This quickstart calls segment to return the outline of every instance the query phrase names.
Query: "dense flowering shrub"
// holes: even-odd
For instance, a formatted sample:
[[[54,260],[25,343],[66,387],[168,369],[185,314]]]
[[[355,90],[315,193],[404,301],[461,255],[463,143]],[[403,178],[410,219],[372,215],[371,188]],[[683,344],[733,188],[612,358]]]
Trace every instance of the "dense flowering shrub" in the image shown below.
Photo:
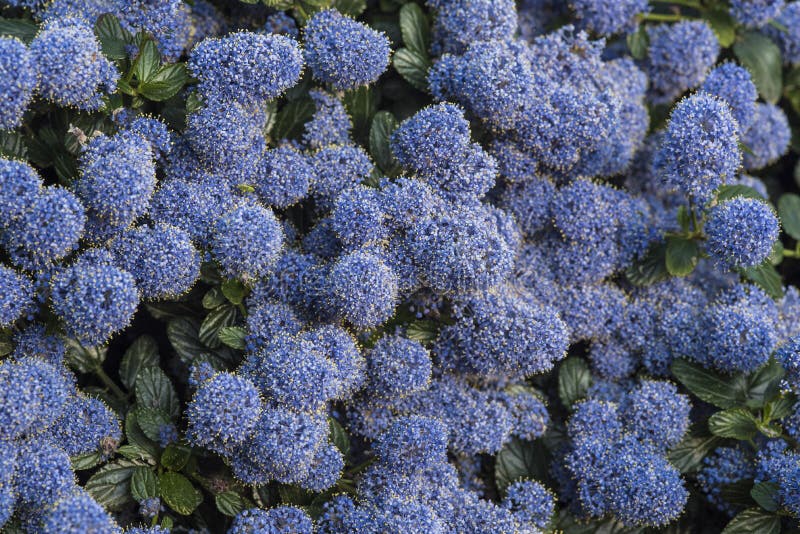
[[[42,533],[530,534],[542,532],[791,532],[800,527],[800,295],[795,261],[800,257],[800,204],[796,140],[800,123],[800,1],[497,0],[353,1],[261,0],[4,0],[0,10],[0,531]]]

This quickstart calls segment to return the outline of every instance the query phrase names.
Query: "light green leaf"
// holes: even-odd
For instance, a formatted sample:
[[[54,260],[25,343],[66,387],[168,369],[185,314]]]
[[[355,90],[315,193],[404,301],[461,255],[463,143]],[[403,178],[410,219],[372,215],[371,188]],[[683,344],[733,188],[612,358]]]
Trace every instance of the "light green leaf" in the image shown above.
[[[158,479],[153,471],[150,467],[143,466],[135,468],[133,472],[130,483],[131,494],[135,501],[141,501],[145,499],[155,498],[159,496],[158,483]]]
[[[715,413],[708,419],[709,430],[715,435],[725,438],[731,438],[741,440],[750,440],[757,434],[758,430],[755,419],[751,413],[747,410],[742,408],[733,408],[728,410]]]
[[[199,506],[203,499],[201,494],[186,477],[178,473],[171,472],[167,472],[160,475],[159,480],[160,493],[165,503],[177,513],[181,515],[189,515]]]
[[[424,56],[408,48],[401,48],[395,52],[393,59],[393,65],[396,71],[410,84],[418,90],[426,93],[428,89],[427,75],[431,65],[429,60]]]
[[[103,455],[99,452],[95,451],[71,457],[70,460],[73,471],[79,471],[91,469],[100,464],[104,460]]]
[[[686,276],[692,272],[696,266],[700,255],[700,251],[697,242],[692,239],[687,239],[679,237],[670,237],[667,242],[666,257],[666,267],[668,272],[675,276]]]
[[[704,17],[707,21],[716,35],[721,46],[726,48],[730,46],[734,43],[736,37],[735,22],[726,9],[722,8],[718,8],[706,11],[705,10]]]
[[[228,347],[239,350],[244,350],[246,347],[246,340],[247,332],[244,327],[236,326],[230,326],[221,328],[218,335],[220,341]]]
[[[152,101],[164,101],[176,95],[189,80],[185,64],[180,63],[163,66],[152,78],[138,87],[138,93]]]
[[[245,502],[235,491],[226,491],[215,496],[215,503],[218,510],[223,514],[230,517],[234,517],[240,513],[245,507]]]
[[[132,42],[132,35],[122,27],[117,17],[110,13],[106,13],[98,17],[94,30],[100,44],[104,55],[109,58],[115,60],[125,59],[127,56],[127,45]]]
[[[640,25],[637,31],[629,33],[626,39],[629,51],[634,59],[641,60],[646,57],[649,46],[649,38],[644,25]]]
[[[166,468],[175,471],[179,471],[185,467],[191,456],[191,449],[185,445],[177,443],[172,443],[166,447],[161,456],[160,463]]]
[[[732,185],[724,185],[719,188],[717,192],[717,199],[721,202],[738,197],[757,199],[763,201],[764,197],[756,190],[749,186],[738,184]]]
[[[223,282],[220,287],[223,294],[232,304],[237,305],[241,304],[247,294],[247,289],[242,282],[236,279],[231,279]]]
[[[740,63],[749,70],[760,95],[768,102],[775,104],[780,99],[782,92],[782,60],[780,48],[769,38],[759,32],[746,32],[733,46],[733,50]]]
[[[134,75],[141,85],[146,83],[152,79],[160,67],[161,57],[156,44],[152,39],[146,39],[143,44],[139,47],[138,53],[132,67]]]

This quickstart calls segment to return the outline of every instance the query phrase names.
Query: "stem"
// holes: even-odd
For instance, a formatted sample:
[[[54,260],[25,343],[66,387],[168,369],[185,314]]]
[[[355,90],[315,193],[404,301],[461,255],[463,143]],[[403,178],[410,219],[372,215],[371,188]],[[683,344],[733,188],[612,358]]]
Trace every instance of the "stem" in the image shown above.
[[[102,368],[103,367],[98,365],[95,369],[95,374],[112,393],[118,398],[122,400],[126,399],[127,397],[126,393],[112,380]]]
[[[792,258],[796,258],[800,257],[800,255],[797,251],[789,250],[784,250],[783,255],[785,257]]]
[[[703,6],[699,2],[695,0],[651,0],[652,3],[670,4],[693,8],[702,10]]]
[[[649,13],[640,15],[642,20],[646,21],[659,22],[676,22],[687,19],[692,18],[676,14],[655,14]]]
[[[767,23],[773,27],[784,33],[788,33],[789,29],[786,26],[775,20],[771,20]]]

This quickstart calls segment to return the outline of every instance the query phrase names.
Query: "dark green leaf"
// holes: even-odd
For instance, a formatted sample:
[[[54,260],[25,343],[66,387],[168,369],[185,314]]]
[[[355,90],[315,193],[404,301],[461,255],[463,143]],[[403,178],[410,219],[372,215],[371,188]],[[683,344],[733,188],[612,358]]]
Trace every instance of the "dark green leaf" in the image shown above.
[[[672,373],[684,386],[700,399],[724,409],[733,407],[743,400],[742,396],[731,386],[731,379],[718,374],[698,364],[692,363],[682,359],[676,359],[672,365]]]
[[[221,290],[223,294],[232,304],[237,305],[242,303],[247,293],[247,288],[239,280],[231,279],[232,280],[227,280],[221,284]]]
[[[189,515],[199,506],[202,501],[202,495],[191,483],[186,477],[178,473],[171,472],[167,472],[160,475],[159,479],[160,493],[165,503],[176,512],[181,515]]]
[[[732,505],[743,508],[747,508],[751,507],[755,504],[751,496],[751,491],[753,487],[753,481],[748,479],[739,481],[732,483],[726,483],[721,485],[720,491],[720,495],[724,501]]]
[[[733,185],[724,185],[719,188],[717,194],[717,198],[720,202],[738,197],[750,198],[764,201],[764,198],[758,191],[751,187],[739,184]]]
[[[767,259],[763,264],[753,267],[741,270],[741,274],[746,278],[760,287],[768,294],[775,299],[782,298],[784,293],[783,288],[782,278],[773,265],[772,266]]]
[[[201,324],[198,333],[199,340],[208,347],[213,349],[219,347],[222,343],[218,336],[220,329],[231,326],[235,323],[238,313],[236,307],[230,306],[223,306],[211,311],[205,318]]]
[[[796,194],[783,194],[778,201],[778,212],[784,231],[794,239],[800,240],[800,196]]]
[[[733,46],[733,50],[740,63],[749,70],[760,95],[768,102],[775,104],[780,99],[782,92],[782,59],[780,50],[774,42],[763,34],[755,32],[746,32]]]
[[[209,352],[207,348],[200,342],[198,333],[199,327],[196,322],[188,318],[180,317],[170,321],[167,327],[167,335],[170,342],[178,355],[184,363],[188,363],[200,356]]]
[[[670,450],[667,455],[670,462],[682,473],[688,473],[697,471],[702,465],[704,459],[707,455],[721,444],[722,439],[716,436],[703,434],[697,431],[693,431],[686,435],[681,442]]]
[[[591,373],[587,364],[583,359],[576,357],[570,357],[563,361],[559,369],[558,382],[558,386],[559,398],[564,406],[571,409],[572,405],[578,400],[584,398],[591,384],[592,380]]]
[[[708,419],[709,430],[715,435],[725,438],[731,438],[741,440],[749,440],[753,438],[758,431],[754,417],[748,410],[741,408],[734,408],[715,413]]]
[[[73,471],[79,471],[91,469],[100,464],[104,460],[102,453],[98,452],[91,452],[71,457],[70,459]]]
[[[415,3],[407,3],[400,9],[399,22],[404,45],[411,51],[426,59],[429,57],[430,37],[430,30],[428,20],[425,13],[419,5]]]
[[[686,276],[692,272],[696,266],[700,255],[700,251],[697,242],[692,239],[687,239],[679,237],[668,237],[666,256],[666,267],[668,272],[675,276]]]
[[[346,431],[336,419],[329,417],[329,422],[330,440],[340,451],[346,458],[349,453],[351,444],[349,436]]]
[[[306,122],[311,119],[315,111],[315,106],[312,100],[306,97],[289,102],[277,113],[276,122],[272,133],[272,137],[278,140],[285,139],[293,139],[299,137],[303,131]]]
[[[495,478],[498,489],[502,492],[511,484],[522,479],[535,479],[538,473],[536,448],[529,442],[514,438],[504,446],[496,456],[495,461]]]
[[[119,373],[121,382],[129,389],[133,388],[140,370],[144,368],[158,366],[159,362],[159,356],[157,343],[150,335],[142,335],[134,341],[126,351],[121,361]]]
[[[202,304],[205,309],[210,310],[214,309],[228,302],[226,298],[219,287],[212,287],[204,296],[202,300]]]
[[[130,445],[124,445],[118,448],[117,452],[124,457],[131,460],[135,460],[150,463],[154,463],[154,457],[145,449],[138,445],[128,444]]]
[[[100,43],[104,55],[111,59],[125,59],[127,56],[127,45],[132,41],[132,37],[129,32],[122,27],[117,17],[109,13],[101,15],[97,20],[94,31]]]
[[[340,12],[355,18],[365,11],[367,4],[366,0],[333,0],[332,8],[333,7]]]
[[[765,408],[765,414],[768,414],[768,417],[772,419],[781,419],[793,413],[795,404],[797,403],[797,397],[791,393],[785,393],[768,403]]]
[[[150,314],[155,318],[161,320],[166,320],[195,315],[198,310],[193,306],[187,302],[175,301],[159,301],[155,302],[149,302],[144,305]]]
[[[152,39],[147,39],[139,48],[138,53],[135,59],[132,67],[134,75],[141,85],[146,83],[152,79],[160,67],[161,61],[161,57],[156,44]]]
[[[172,97],[178,93],[189,80],[185,64],[180,63],[163,66],[150,80],[142,84],[138,88],[138,92],[151,101],[163,101]]]
[[[746,406],[753,408],[760,408],[777,395],[780,387],[780,382],[784,375],[783,367],[772,357],[768,362],[759,368],[746,378],[747,395]]]
[[[735,22],[726,9],[722,8],[705,11],[704,17],[709,23],[717,37],[721,46],[726,48],[730,46],[734,43],[736,37]]]
[[[9,19],[0,17],[0,36],[9,37],[15,37],[27,44],[29,44],[36,36],[39,30],[39,26],[32,21],[25,19]]]
[[[149,462],[157,456],[160,448],[150,439],[145,435],[139,423],[136,410],[129,410],[125,419],[125,430],[126,438],[130,446],[135,447],[145,452],[148,456],[147,461]],[[130,451],[133,453],[138,454],[138,451]],[[126,455],[129,459],[135,459]]]
[[[395,52],[393,59],[393,65],[396,71],[410,84],[418,90],[424,92],[428,91],[428,84],[427,79],[428,71],[431,65],[429,60],[424,56],[408,48],[401,48]]]
[[[778,485],[772,482],[761,482],[754,485],[750,493],[751,496],[760,507],[769,512],[774,512],[778,510],[779,506],[779,498],[777,494],[779,488]]]
[[[159,496],[158,480],[153,470],[149,467],[142,466],[134,469],[130,482],[131,494],[135,501],[141,501],[145,499],[155,498]]]
[[[240,513],[245,507],[245,501],[236,492],[230,491],[226,491],[215,496],[215,503],[218,510],[223,514],[230,517],[233,517]]]
[[[160,441],[161,433],[163,429],[173,424],[168,414],[160,410],[140,407],[136,409],[136,420],[138,424],[145,436],[154,442]]]
[[[157,409],[162,411],[171,417],[176,418],[180,416],[180,403],[176,392],[171,381],[163,371],[158,367],[149,367],[141,370],[136,380],[135,389],[137,401],[139,406],[145,408]]]
[[[120,511],[132,502],[130,495],[130,480],[135,469],[142,464],[124,458],[102,467],[88,479],[84,487],[87,492],[100,504],[110,511]]]
[[[375,89],[370,86],[361,86],[345,93],[342,100],[354,124],[354,129],[358,132],[365,132],[370,125],[373,117],[377,110],[378,100]]]
[[[195,113],[201,109],[203,105],[203,101],[196,91],[191,91],[188,95],[186,99],[186,113],[189,114]]]
[[[172,443],[166,447],[161,456],[161,464],[166,468],[175,471],[179,471],[185,467],[191,456],[191,449],[184,445],[177,443]]]
[[[632,57],[640,61],[646,57],[649,44],[649,38],[644,25],[640,25],[637,31],[627,34],[627,45]]]
[[[12,131],[0,131],[0,156],[10,159],[27,160],[28,148],[23,137],[20,133]]]
[[[751,534],[755,533],[762,534],[779,534],[781,530],[781,522],[779,516],[767,513],[757,508],[751,508],[741,512],[731,520],[722,532],[722,534]]]
[[[246,347],[246,340],[247,332],[244,327],[236,326],[230,326],[221,328],[218,335],[220,341],[228,347],[239,350],[244,350]]]
[[[664,280],[669,278],[669,273],[666,268],[666,243],[659,243],[650,248],[643,258],[636,260],[626,269],[625,273],[626,277],[631,284],[638,286],[647,286]]]
[[[391,176],[396,175],[399,171],[399,166],[390,148],[390,141],[392,133],[396,130],[399,125],[393,114],[387,111],[379,111],[375,115],[372,121],[369,137],[369,146],[371,155],[380,169],[386,174]]]
[[[72,339],[67,339],[66,344],[67,350],[66,355],[67,361],[72,368],[83,373],[88,373],[93,371],[104,363],[107,353],[107,347],[87,347]]]

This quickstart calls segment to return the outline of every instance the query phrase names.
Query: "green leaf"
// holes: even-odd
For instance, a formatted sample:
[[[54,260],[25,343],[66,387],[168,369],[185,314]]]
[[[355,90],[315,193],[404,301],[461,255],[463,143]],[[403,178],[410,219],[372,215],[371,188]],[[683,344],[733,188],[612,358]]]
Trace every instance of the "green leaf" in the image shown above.
[[[722,439],[716,436],[701,433],[697,430],[694,430],[689,433],[674,447],[667,454],[668,460],[682,473],[687,473],[696,472],[702,466],[704,458],[721,444]]]
[[[428,89],[427,75],[431,64],[428,58],[408,48],[401,48],[395,52],[392,63],[396,71],[410,84],[418,90],[426,93]]]
[[[537,462],[537,452],[532,443],[514,438],[504,446],[496,456],[495,461],[495,478],[498,489],[503,493],[510,484],[523,479],[533,479],[537,478],[538,469]]]
[[[332,7],[342,13],[355,18],[362,14],[366,10],[367,4],[366,0],[333,0]]]
[[[138,88],[138,93],[152,101],[164,101],[176,95],[188,81],[189,77],[184,62],[163,66],[149,81],[141,84]]]
[[[781,419],[793,413],[795,404],[797,403],[797,397],[791,393],[784,393],[779,397],[769,402],[765,407],[765,414],[771,419]]]
[[[649,44],[649,38],[644,25],[640,25],[637,31],[628,34],[626,39],[628,48],[631,54],[634,59],[641,60],[646,57]]]
[[[94,29],[104,55],[110,59],[119,60],[127,58],[127,45],[132,42],[132,37],[130,33],[122,27],[117,17],[109,13],[99,16]]]
[[[722,534],[750,534],[754,533],[763,534],[779,534],[781,530],[781,524],[780,517],[776,515],[766,513],[759,509],[755,508],[751,508],[743,511],[736,515],[727,525],[722,532]]]
[[[720,488],[720,495],[723,500],[731,505],[743,508],[748,508],[753,506],[754,502],[751,496],[751,491],[753,487],[753,481],[750,479],[746,479],[735,482],[722,484]]]
[[[126,438],[130,446],[137,448],[130,453],[133,454],[139,454],[139,450],[144,451],[148,455],[146,459],[149,463],[158,455],[159,447],[145,435],[138,420],[136,410],[129,410],[125,419],[125,430]],[[135,459],[130,457],[126,454],[129,459]]]
[[[761,408],[778,394],[781,380],[785,373],[783,368],[777,360],[771,357],[769,361],[746,378],[746,388],[747,394],[746,405],[751,408]]]
[[[330,417],[328,418],[329,426],[330,440],[340,451],[346,458],[349,454],[351,445],[349,436],[346,431],[336,419]]]
[[[750,440],[757,434],[758,430],[755,419],[751,413],[747,410],[742,408],[734,408],[713,414],[708,420],[709,430],[715,435],[725,438],[731,438],[741,440]]]
[[[749,70],[760,95],[768,102],[775,104],[780,99],[782,92],[782,59],[780,49],[772,40],[760,33],[754,32],[746,32],[733,46],[733,50],[740,63]]]
[[[569,357],[561,363],[559,370],[558,381],[558,389],[559,397],[563,405],[570,409],[576,401],[585,397],[592,381],[591,373],[587,364],[582,358],[574,357]]]
[[[159,496],[158,479],[150,467],[141,466],[136,468],[133,472],[130,483],[131,494],[135,501],[141,501],[145,499],[155,498]]]
[[[380,169],[389,176],[393,176],[400,172],[399,165],[392,152],[390,146],[391,135],[398,128],[399,124],[392,113],[387,111],[379,111],[375,115],[372,121],[369,137],[369,146],[371,155]]]
[[[763,201],[764,197],[759,192],[753,188],[745,185],[737,184],[733,185],[724,185],[719,188],[717,192],[717,198],[720,202],[732,199],[738,197],[750,198]]]
[[[158,351],[158,347],[155,339],[148,335],[142,335],[135,340],[126,351],[121,361],[120,365],[119,374],[121,382],[129,389],[133,388],[140,370],[144,368],[158,366],[160,360]]]
[[[102,462],[104,458],[101,452],[91,452],[71,457],[70,460],[73,471],[80,471],[94,468]]]
[[[200,356],[209,352],[207,348],[200,342],[198,334],[199,327],[195,321],[185,317],[180,317],[169,321],[167,328],[167,337],[178,355],[184,363],[188,363]]]
[[[226,298],[219,287],[213,287],[205,294],[202,300],[202,305],[206,310],[211,310],[220,306],[228,302]]]
[[[229,326],[221,328],[218,334],[219,340],[228,347],[239,350],[244,350],[246,347],[246,341],[247,332],[244,327],[236,326]]]
[[[136,409],[136,420],[138,424],[145,436],[154,442],[160,441],[161,431],[164,427],[173,424],[168,414],[159,409],[144,408],[140,407]]]
[[[303,131],[306,122],[311,119],[315,111],[315,106],[313,102],[310,98],[306,97],[289,102],[277,113],[276,122],[272,133],[272,137],[278,140],[285,139],[293,139],[299,137]]]
[[[20,133],[12,131],[0,131],[0,156],[10,159],[26,160],[28,155],[28,148],[23,137]]]
[[[186,477],[178,473],[171,472],[167,472],[160,475],[159,480],[160,493],[165,503],[177,513],[181,515],[189,515],[199,506],[203,499],[201,494],[191,483]]]
[[[161,456],[160,463],[166,468],[175,471],[179,471],[184,468],[189,461],[192,452],[190,448],[184,445],[177,443],[172,443],[166,447]]]
[[[9,19],[0,17],[0,36],[7,37],[15,37],[28,45],[35,37],[39,30],[39,26],[32,21],[24,19]]]
[[[155,458],[145,449],[139,445],[130,444],[128,445],[124,445],[118,448],[117,452],[124,457],[131,460],[142,461],[151,464],[155,463]]]
[[[88,373],[92,372],[104,363],[107,353],[107,347],[85,347],[76,340],[72,339],[67,339],[65,343],[67,348],[66,357],[67,361],[72,368],[83,373]]]
[[[353,122],[355,131],[360,132],[365,132],[370,125],[373,117],[377,110],[378,101],[377,92],[373,87],[365,85],[346,92],[342,99],[346,109]]]
[[[226,491],[215,496],[215,503],[218,510],[223,514],[230,517],[233,517],[239,514],[245,507],[245,502],[236,492],[230,491]]]
[[[415,3],[407,3],[400,9],[399,18],[399,23],[404,45],[411,51],[426,59],[429,57],[430,37],[430,32],[429,23],[425,13],[419,5]]]
[[[778,212],[784,231],[790,236],[796,240],[800,240],[800,195],[790,193],[782,195],[778,202]]]
[[[633,262],[625,271],[625,275],[629,282],[636,286],[647,286],[665,280],[669,277],[669,273],[666,268],[666,243],[661,243],[653,245],[643,257]]]
[[[692,239],[687,239],[679,237],[668,237],[666,253],[666,267],[668,272],[675,276],[686,276],[692,272],[696,266],[700,255],[700,251],[697,242]]]
[[[205,345],[210,348],[216,348],[222,345],[221,341],[218,337],[219,330],[225,327],[233,326],[237,318],[238,312],[235,306],[223,306],[211,311],[204,319],[200,326],[198,333],[199,340]]]
[[[176,418],[180,416],[180,401],[172,383],[165,373],[158,367],[149,367],[142,369],[136,380],[135,387],[137,402],[140,407],[155,409],[159,409],[171,417]]]
[[[140,463],[125,459],[121,459],[103,466],[87,480],[84,489],[100,504],[110,511],[120,511],[132,503],[130,492],[130,483],[133,473]]]
[[[779,507],[778,495],[777,494],[779,487],[778,485],[772,482],[761,482],[754,485],[750,493],[751,496],[755,502],[765,510],[769,512],[776,512]]]
[[[716,35],[721,46],[726,48],[732,45],[736,39],[735,22],[727,10],[720,8],[705,11],[704,17],[707,21]]]
[[[438,324],[433,321],[427,320],[416,320],[409,324],[406,330],[406,338],[423,343],[431,342],[437,339],[439,334]]]
[[[768,260],[763,263],[755,267],[744,269],[740,271],[743,276],[763,289],[767,294],[776,299],[782,298],[784,293],[782,279],[780,275],[772,264]]]
[[[161,61],[161,57],[156,44],[152,39],[147,39],[139,48],[138,53],[133,63],[132,69],[134,75],[141,85],[146,83],[152,79],[160,67]]]
[[[242,303],[247,293],[247,289],[241,281],[234,279],[223,281],[220,287],[223,294],[232,304],[237,305]]]
[[[676,359],[672,365],[672,373],[685,387],[700,399],[723,409],[732,408],[744,399],[731,385],[731,380],[708,369],[698,364],[681,359]]]

